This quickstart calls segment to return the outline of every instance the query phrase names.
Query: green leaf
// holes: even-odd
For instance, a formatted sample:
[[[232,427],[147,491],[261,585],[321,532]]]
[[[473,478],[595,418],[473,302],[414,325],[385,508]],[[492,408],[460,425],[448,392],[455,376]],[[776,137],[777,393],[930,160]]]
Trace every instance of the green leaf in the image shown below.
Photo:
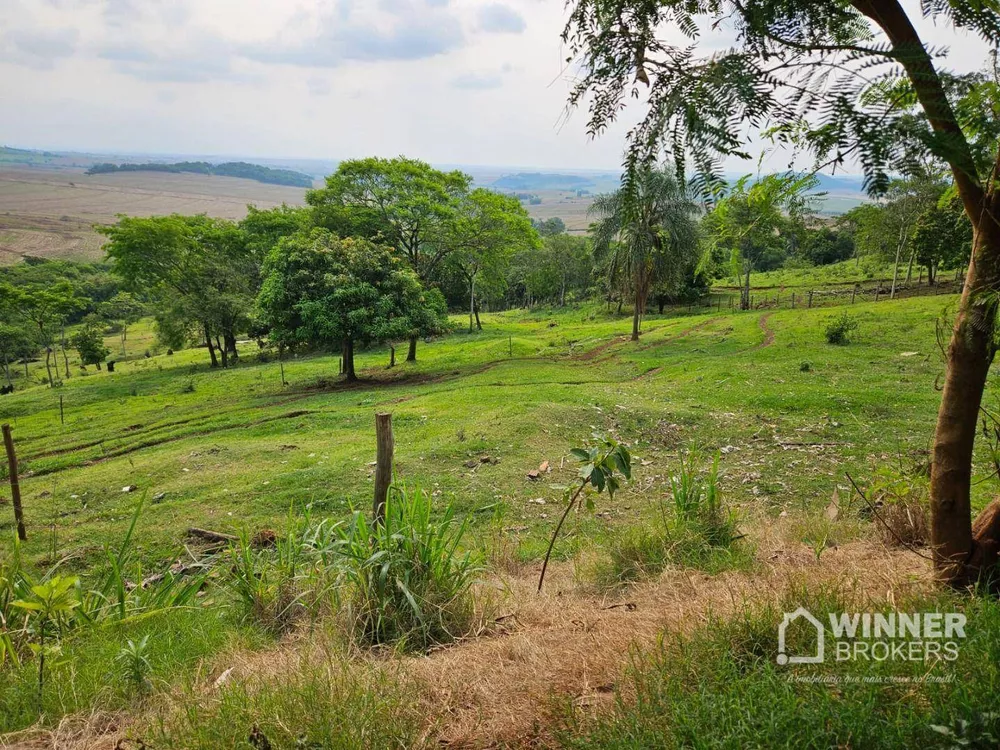
[[[585,449],[579,448],[574,448],[570,450],[570,454],[582,461],[590,461],[590,452]]]

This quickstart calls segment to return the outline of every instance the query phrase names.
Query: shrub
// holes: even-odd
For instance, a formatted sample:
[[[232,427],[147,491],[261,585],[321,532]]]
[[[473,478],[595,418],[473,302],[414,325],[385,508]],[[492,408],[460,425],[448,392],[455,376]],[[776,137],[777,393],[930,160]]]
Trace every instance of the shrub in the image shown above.
[[[850,315],[845,311],[838,316],[830,320],[825,329],[825,336],[828,343],[835,345],[845,345],[850,343],[850,336],[858,327],[858,322]]]
[[[468,631],[474,615],[474,606],[471,587],[481,568],[468,553],[458,552],[467,525],[455,519],[453,508],[449,506],[438,522],[431,519],[431,498],[424,491],[394,485],[390,490],[385,507],[384,524],[370,524],[362,513],[356,512],[350,525],[339,528],[343,561],[340,575],[350,588],[346,604],[351,629],[356,640],[367,645],[394,643],[405,649],[423,649],[433,644],[448,642]]]

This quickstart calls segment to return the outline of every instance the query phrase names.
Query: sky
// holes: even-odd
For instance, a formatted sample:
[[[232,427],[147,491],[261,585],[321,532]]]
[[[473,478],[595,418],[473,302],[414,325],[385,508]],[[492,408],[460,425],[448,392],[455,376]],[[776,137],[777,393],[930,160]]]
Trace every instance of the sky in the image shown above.
[[[404,154],[434,163],[615,170],[620,164],[627,125],[642,114],[634,104],[620,124],[595,140],[587,137],[585,110],[564,115],[571,82],[560,37],[566,14],[563,0],[0,0],[0,144],[31,148],[116,152],[331,159]],[[979,41],[922,20],[918,29],[931,44],[950,46],[949,67],[965,71],[984,67],[987,48]],[[918,0],[906,0],[904,4],[915,11]]]

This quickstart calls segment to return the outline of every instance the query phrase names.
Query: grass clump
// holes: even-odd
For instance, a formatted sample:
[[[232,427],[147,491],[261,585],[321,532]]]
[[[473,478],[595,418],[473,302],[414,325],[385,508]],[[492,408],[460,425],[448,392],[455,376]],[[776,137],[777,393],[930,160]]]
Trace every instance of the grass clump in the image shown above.
[[[193,688],[176,704],[164,710],[151,726],[134,730],[133,734],[151,747],[193,749],[202,748],[281,749],[405,748],[419,745],[420,719],[412,702],[405,702],[401,687],[382,672],[372,668],[348,667],[344,659],[325,654],[313,661],[303,656],[294,664],[280,664],[280,671],[224,684],[217,695],[208,698]]]
[[[615,536],[607,548],[608,560],[597,566],[596,576],[600,585],[614,585],[640,580],[657,575],[670,565],[699,568],[712,573],[748,564],[752,559],[749,550],[739,543],[743,536],[738,529],[738,517],[725,504],[718,485],[719,460],[717,455],[707,470],[698,469],[696,458],[681,459],[678,473],[672,477],[669,496],[658,498],[657,514],[653,523],[627,529]]]
[[[450,505],[438,520],[433,520],[430,496],[423,490],[392,486],[387,499],[384,523],[370,523],[360,511],[355,513],[351,522],[340,529],[341,579],[349,588],[344,604],[353,638],[365,645],[395,644],[405,650],[420,650],[434,644],[449,642],[469,631],[475,616],[475,605],[471,588],[481,569],[469,552],[458,551],[466,531],[466,521],[458,522]]]
[[[611,711],[592,719],[570,714],[562,738],[564,746],[573,748],[718,747],[817,748],[840,747],[996,747],[1000,723],[993,694],[981,686],[995,684],[1000,677],[1000,603],[990,597],[937,596],[904,602],[891,607],[849,601],[837,591],[812,590],[775,605],[748,607],[730,620],[715,620],[688,635],[666,636],[654,650],[635,656]],[[964,611],[969,621],[955,662],[834,660],[815,665],[777,665],[777,629],[784,613],[802,605],[826,623],[829,613],[864,611]]]

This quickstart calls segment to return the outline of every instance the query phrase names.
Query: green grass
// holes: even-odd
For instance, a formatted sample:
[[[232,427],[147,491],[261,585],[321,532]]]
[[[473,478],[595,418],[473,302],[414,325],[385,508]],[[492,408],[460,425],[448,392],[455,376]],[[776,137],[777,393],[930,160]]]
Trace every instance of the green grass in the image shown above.
[[[194,526],[232,533],[284,528],[288,516],[347,521],[353,508],[369,508],[373,489],[374,413],[388,409],[394,416],[397,479],[427,489],[437,519],[449,504],[469,528],[461,547],[513,566],[540,561],[560,510],[561,486],[571,484],[578,468],[568,455],[594,432],[610,433],[628,444],[634,458],[634,478],[613,499],[597,497],[597,514],[572,513],[553,555],[564,560],[594,547],[624,550],[621,567],[636,559],[640,578],[670,565],[752,569],[752,528],[745,557],[697,559],[697,555],[656,556],[656,546],[634,532],[658,515],[680,452],[720,453],[720,489],[738,516],[767,520],[785,512],[806,526],[819,516],[835,491],[847,496],[846,470],[863,482],[888,464],[905,473],[927,458],[939,399],[933,384],[944,369],[934,332],[956,297],[943,295],[851,306],[859,327],[846,347],[826,344],[823,331],[839,310],[779,310],[765,318],[759,312],[649,315],[639,344],[626,341],[631,319],[595,305],[483,315],[484,332],[452,334],[419,346],[418,361],[387,370],[387,347],[359,353],[360,384],[348,387],[339,380],[337,356],[305,356],[286,361],[283,387],[277,361],[258,362],[256,343],[241,347],[242,363],[229,371],[210,370],[204,349],[156,354],[148,324],[136,325],[129,344],[154,355],[121,362],[114,373],[75,374],[58,389],[38,385],[0,398],[0,419],[14,425],[29,538],[22,550],[28,565],[39,570],[56,563],[87,578],[104,559],[104,547],[122,539],[140,496],[147,500],[135,534],[133,555],[152,573],[185,555],[186,529]],[[121,646],[144,633],[130,628],[97,645],[91,665],[86,634],[65,644],[67,677],[53,681],[54,689],[77,684],[66,696],[46,698],[45,719],[51,724],[67,711],[126,704],[135,698],[105,686]],[[193,639],[172,657],[153,654],[154,683],[180,680],[200,661],[231,642],[268,643],[270,638],[229,610],[200,611],[155,626],[167,634],[187,616],[197,621],[176,637]],[[11,730],[32,722],[26,674],[0,669],[1,726]],[[977,458],[973,503],[977,508],[993,497],[986,453]],[[9,506],[0,505],[0,539],[14,533]],[[173,728],[170,735],[209,745],[210,740]],[[553,470],[534,481],[527,474],[546,460]],[[235,715],[219,712],[219,730]]]
[[[867,611],[872,604],[854,601],[838,591],[813,591],[787,599],[782,606],[748,608],[731,619],[717,619],[685,636],[667,635],[660,646],[646,653],[636,654],[612,712],[595,719],[582,718],[567,709],[563,740],[567,748],[727,747],[802,748],[996,747],[1000,726],[994,694],[1000,680],[1000,605],[993,597],[920,599],[895,604],[902,611],[964,611],[969,620],[956,662],[895,661],[828,661],[818,665],[778,666],[775,632],[783,613],[803,604],[824,621],[828,612]],[[957,735],[960,722],[968,722],[963,744],[931,727],[949,727]],[[873,611],[894,611],[876,604]]]

